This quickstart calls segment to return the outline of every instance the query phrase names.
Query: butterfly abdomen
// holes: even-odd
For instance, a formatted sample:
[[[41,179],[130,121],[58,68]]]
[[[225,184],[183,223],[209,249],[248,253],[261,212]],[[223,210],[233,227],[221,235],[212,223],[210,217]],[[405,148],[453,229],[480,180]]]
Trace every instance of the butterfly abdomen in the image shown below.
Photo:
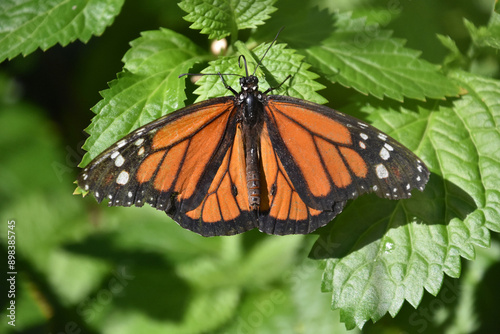
[[[259,163],[259,150],[258,139],[259,137],[257,127],[253,127],[243,126],[245,145],[246,180],[247,184],[249,206],[251,210],[258,210],[260,206],[261,202],[260,180]]]

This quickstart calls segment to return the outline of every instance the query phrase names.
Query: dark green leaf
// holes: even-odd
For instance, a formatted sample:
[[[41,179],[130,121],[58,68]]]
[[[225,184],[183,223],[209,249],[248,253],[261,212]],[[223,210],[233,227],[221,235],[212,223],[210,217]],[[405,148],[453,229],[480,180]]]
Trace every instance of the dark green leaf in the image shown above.
[[[122,7],[124,0],[84,0],[62,1],[55,0],[45,1],[15,0],[2,0],[0,4],[0,51],[0,62],[6,59],[10,59],[20,54],[26,55],[40,48],[44,51],[58,43],[64,46],[78,39],[86,43],[92,35],[100,35],[108,25],[110,25]]]
[[[247,0],[243,1],[239,0],[184,0],[178,4],[183,10],[190,13],[184,17],[187,21],[192,22],[191,29],[201,29],[201,33],[208,34],[210,39],[221,39],[231,34],[235,39],[239,30],[251,28],[255,28],[265,22],[276,9],[273,5],[277,0]]]

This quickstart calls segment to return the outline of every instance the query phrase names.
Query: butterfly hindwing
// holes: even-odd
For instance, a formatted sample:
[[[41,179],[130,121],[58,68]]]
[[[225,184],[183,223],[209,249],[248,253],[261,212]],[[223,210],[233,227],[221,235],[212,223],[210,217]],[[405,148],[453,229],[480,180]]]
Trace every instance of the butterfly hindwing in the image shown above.
[[[186,212],[180,212],[175,216],[171,216],[182,226],[205,236],[224,235],[231,235],[244,232],[257,227],[257,213],[250,211],[245,173],[245,152],[242,135],[241,126],[235,126],[236,132],[234,137],[231,141],[231,145],[223,150],[225,153],[222,163],[220,164],[207,192],[200,204],[196,209]]]

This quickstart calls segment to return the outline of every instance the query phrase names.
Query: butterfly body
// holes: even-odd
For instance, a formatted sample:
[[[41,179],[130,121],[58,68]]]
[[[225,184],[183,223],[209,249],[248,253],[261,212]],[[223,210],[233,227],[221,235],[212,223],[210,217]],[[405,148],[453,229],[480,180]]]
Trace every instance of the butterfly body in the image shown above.
[[[373,192],[379,196],[391,199],[410,198],[412,188],[423,189],[429,177],[429,172],[423,163],[408,149],[381,131],[355,118],[321,105],[291,97],[267,94],[270,90],[259,92],[257,77],[248,74],[240,79],[241,92],[237,92],[222,81],[235,96],[215,98],[186,107],[137,129],[110,147],[93,160],[78,177],[78,186],[93,193],[98,202],[107,199],[110,206],[141,206],[145,203],[165,212],[183,227],[205,236],[237,234],[255,228],[269,234],[307,234],[326,224],[343,210],[346,201],[364,193]]]

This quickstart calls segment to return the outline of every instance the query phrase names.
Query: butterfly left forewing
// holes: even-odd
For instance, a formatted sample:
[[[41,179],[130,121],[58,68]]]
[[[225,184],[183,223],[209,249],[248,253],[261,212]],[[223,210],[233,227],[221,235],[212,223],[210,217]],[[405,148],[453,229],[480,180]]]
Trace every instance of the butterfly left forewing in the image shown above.
[[[158,209],[168,213],[185,212],[196,208],[203,199],[231,141],[234,134],[235,121],[234,104],[231,98],[225,97],[199,103],[180,110],[141,127],[117,142],[97,157],[82,171],[77,180],[78,185],[86,191],[92,192],[98,201],[108,198],[110,206],[142,206],[145,202]]]

